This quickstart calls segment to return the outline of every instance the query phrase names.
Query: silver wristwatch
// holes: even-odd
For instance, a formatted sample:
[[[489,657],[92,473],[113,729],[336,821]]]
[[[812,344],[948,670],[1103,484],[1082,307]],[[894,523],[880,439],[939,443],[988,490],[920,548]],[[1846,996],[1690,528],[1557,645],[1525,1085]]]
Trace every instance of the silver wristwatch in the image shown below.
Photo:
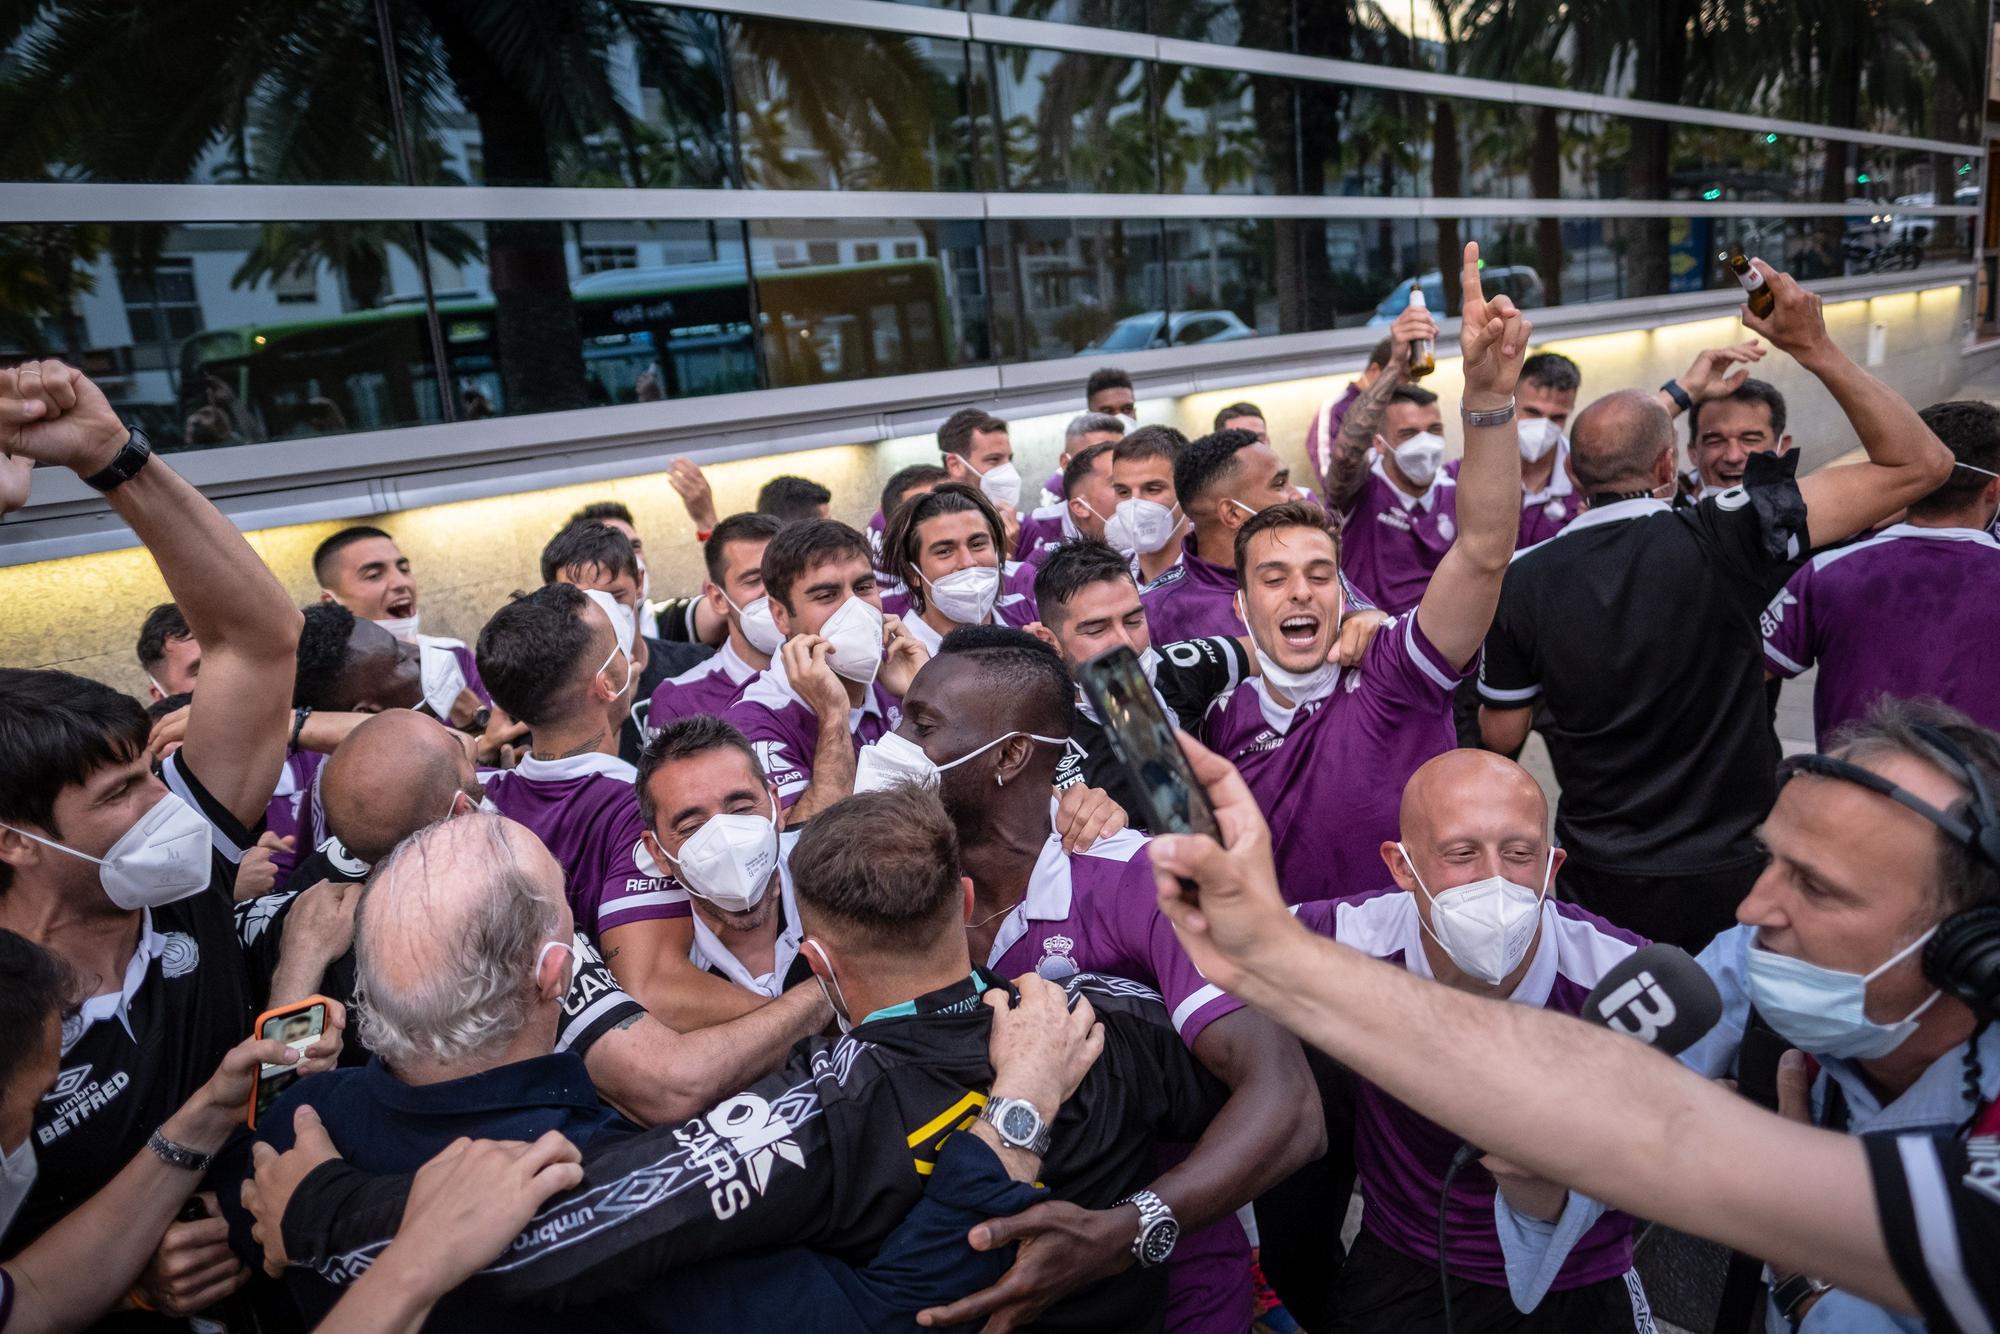
[[[981,1119],[991,1125],[1007,1146],[1045,1157],[1051,1142],[1051,1132],[1037,1107],[1031,1102],[1021,1099],[1001,1097],[990,1099],[980,1113]]]
[[[1511,397],[1504,407],[1482,411],[1476,411],[1461,405],[1462,418],[1469,427],[1486,427],[1503,425],[1513,420],[1517,405],[1515,400]]]
[[[1151,1190],[1141,1190],[1118,1201],[1120,1205],[1130,1203],[1138,1208],[1140,1215],[1139,1229],[1130,1247],[1139,1266],[1150,1268],[1165,1263],[1175,1249],[1180,1233],[1180,1226],[1170,1206]]]

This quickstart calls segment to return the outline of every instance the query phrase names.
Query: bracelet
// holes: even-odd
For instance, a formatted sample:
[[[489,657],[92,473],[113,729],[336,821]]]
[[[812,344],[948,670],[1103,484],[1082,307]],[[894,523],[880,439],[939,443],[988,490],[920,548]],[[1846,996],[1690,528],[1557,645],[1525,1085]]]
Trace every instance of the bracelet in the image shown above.
[[[1504,407],[1489,410],[1477,411],[1461,405],[1462,417],[1468,427],[1478,428],[1505,425],[1513,420],[1516,412],[1516,402],[1511,396]]]
[[[1771,1293],[1771,1299],[1781,1316],[1796,1328],[1803,1314],[1802,1308],[1829,1289],[1831,1284],[1804,1274],[1796,1274],[1788,1278],[1774,1283]]]
[[[294,710],[294,721],[287,749],[295,753],[298,749],[303,727],[307,720],[315,710],[310,706],[302,706]]]
[[[161,1129],[156,1129],[147,1142],[147,1147],[168,1166],[199,1173],[206,1172],[214,1155],[201,1153],[167,1139]]]
[[[1660,391],[1666,393],[1676,404],[1682,413],[1691,411],[1692,405],[1692,398],[1676,379],[1671,378],[1660,387]]]

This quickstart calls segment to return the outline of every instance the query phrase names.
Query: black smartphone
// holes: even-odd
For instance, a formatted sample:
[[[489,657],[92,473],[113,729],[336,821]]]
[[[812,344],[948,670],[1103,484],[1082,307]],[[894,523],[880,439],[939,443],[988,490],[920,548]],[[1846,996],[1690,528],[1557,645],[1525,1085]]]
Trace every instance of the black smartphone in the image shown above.
[[[1078,673],[1084,691],[1103,724],[1116,758],[1129,774],[1148,829],[1155,833],[1204,834],[1222,842],[1221,831],[1207,798],[1139,661],[1129,647],[1121,646],[1082,663]]]

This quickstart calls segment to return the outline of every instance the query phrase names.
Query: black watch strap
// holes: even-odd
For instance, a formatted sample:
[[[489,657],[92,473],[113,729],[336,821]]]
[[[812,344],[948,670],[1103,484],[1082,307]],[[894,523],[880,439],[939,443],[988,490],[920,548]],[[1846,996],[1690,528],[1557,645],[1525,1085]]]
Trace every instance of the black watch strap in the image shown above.
[[[128,425],[128,440],[110,463],[104,469],[83,479],[85,483],[98,491],[108,493],[129,480],[138,473],[152,453],[149,439],[140,428]]]
[[[1660,386],[1661,391],[1667,394],[1678,406],[1682,412],[1689,412],[1692,407],[1692,398],[1676,379],[1670,379]]]

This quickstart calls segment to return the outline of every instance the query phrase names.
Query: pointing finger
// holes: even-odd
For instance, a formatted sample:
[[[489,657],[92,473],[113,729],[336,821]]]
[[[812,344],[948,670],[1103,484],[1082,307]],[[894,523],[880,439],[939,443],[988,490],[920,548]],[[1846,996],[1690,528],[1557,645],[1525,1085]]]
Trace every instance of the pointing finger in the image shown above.
[[[1461,282],[1463,307],[1470,307],[1475,303],[1484,303],[1480,274],[1479,246],[1477,242],[1468,242],[1465,247]]]

